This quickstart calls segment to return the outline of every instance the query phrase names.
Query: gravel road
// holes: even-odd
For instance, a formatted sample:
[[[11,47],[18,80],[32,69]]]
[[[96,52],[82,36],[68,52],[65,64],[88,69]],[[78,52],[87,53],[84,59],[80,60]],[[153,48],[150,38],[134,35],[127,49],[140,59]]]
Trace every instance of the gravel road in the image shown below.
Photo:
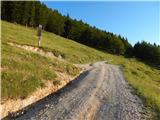
[[[90,68],[66,86],[60,90],[53,94],[52,94],[36,103],[32,105],[29,108],[26,113],[15,119],[20,120],[143,120],[147,118],[147,112],[144,107],[140,99],[135,95],[131,94],[131,89],[126,82],[123,77],[121,70],[119,66],[113,65],[105,64],[105,62],[99,62],[92,64]]]

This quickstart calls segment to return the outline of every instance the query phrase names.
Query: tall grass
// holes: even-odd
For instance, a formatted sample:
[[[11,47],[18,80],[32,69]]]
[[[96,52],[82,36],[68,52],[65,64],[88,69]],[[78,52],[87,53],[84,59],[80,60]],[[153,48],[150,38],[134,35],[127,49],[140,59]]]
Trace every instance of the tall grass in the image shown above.
[[[24,98],[30,93],[34,91],[39,87],[43,87],[46,80],[50,80],[53,81],[53,84],[56,84],[61,82],[55,78],[58,76],[56,75],[55,71],[59,72],[66,73],[72,76],[77,74],[79,71],[79,69],[70,64],[58,61],[54,59],[48,58],[41,56],[38,54],[26,51],[22,49],[9,46],[9,45],[3,43],[2,46],[2,82],[1,80],[2,88],[2,99],[5,98],[5,99],[10,98],[20,98],[18,97]]]
[[[160,70],[156,69],[145,64],[135,59],[126,59],[122,57],[115,57],[117,56],[113,57],[113,61],[110,62],[113,64],[117,64],[122,65],[124,73],[124,75],[129,84],[134,88],[137,95],[139,95],[146,104],[147,105],[152,108],[159,113],[160,113]]]

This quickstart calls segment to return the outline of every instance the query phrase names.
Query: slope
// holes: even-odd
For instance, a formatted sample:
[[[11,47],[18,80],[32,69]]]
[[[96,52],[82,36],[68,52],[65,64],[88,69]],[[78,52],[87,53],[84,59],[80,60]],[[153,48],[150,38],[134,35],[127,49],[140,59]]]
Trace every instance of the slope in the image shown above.
[[[105,60],[109,63],[113,64],[117,64],[121,65],[124,72],[124,75],[129,84],[135,88],[135,93],[139,95],[149,107],[151,107],[155,110],[159,112],[160,110],[160,71],[145,64],[135,59],[127,59],[122,56],[110,55],[112,54],[105,53],[70,40],[45,31],[43,31],[42,36],[42,45],[41,49],[52,52],[55,56],[62,56],[63,59],[69,63],[63,63],[61,66],[61,63],[58,63],[56,69],[51,69],[51,71],[55,71],[55,72],[60,68],[65,72],[67,71],[64,66],[63,64],[70,64],[67,66],[71,66],[73,67],[68,67],[69,71],[71,70],[74,71],[69,73],[73,73],[77,69],[71,64],[76,63],[91,63],[97,61],[101,61]],[[7,88],[6,85],[7,83],[3,81],[10,81],[11,79],[8,73],[11,72],[11,75],[16,66],[23,60],[27,60],[25,56],[22,60],[18,58],[22,56],[22,53],[26,54],[27,51],[23,50],[19,48],[12,47],[5,43],[10,42],[22,45],[27,45],[36,47],[37,46],[37,42],[36,31],[34,28],[27,28],[23,26],[2,21],[2,68],[6,69],[2,72],[2,87],[2,94],[4,90],[5,91],[8,91],[10,88],[10,84]],[[37,70],[39,66],[37,67],[34,66],[36,62],[37,61],[41,61],[42,59],[42,62],[36,64],[41,65],[42,65],[45,60],[43,60],[42,56],[39,56],[38,60],[33,57],[33,61],[28,61],[30,65],[33,65],[33,69]],[[12,65],[13,58],[9,55],[13,54],[20,60],[14,60],[17,61],[16,65]],[[52,60],[51,60],[53,66],[56,61]],[[25,74],[22,74],[21,78],[23,78]],[[10,91],[9,93],[14,95],[14,93]],[[14,84],[11,86],[19,86]],[[19,90],[15,91],[19,93]],[[6,50],[8,54],[5,53]],[[20,67],[20,72],[22,68]],[[44,59],[48,59],[50,58],[46,58]],[[18,54],[19,56],[15,55]],[[34,53],[29,53],[32,54]],[[44,63],[47,64],[49,63]],[[3,98],[3,93],[2,96]]]

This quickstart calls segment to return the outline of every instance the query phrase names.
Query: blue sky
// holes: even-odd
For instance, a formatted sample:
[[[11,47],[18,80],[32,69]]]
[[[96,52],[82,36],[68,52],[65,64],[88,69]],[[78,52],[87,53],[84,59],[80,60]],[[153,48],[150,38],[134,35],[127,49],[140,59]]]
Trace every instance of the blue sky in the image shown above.
[[[130,2],[118,2],[100,1],[102,2],[94,1],[90,2],[84,1],[66,1],[68,2],[62,1],[57,2],[55,1],[43,1],[49,8],[56,9],[62,14],[65,15],[69,14],[71,18],[77,19],[79,20],[81,19],[91,25],[101,29],[121,35],[128,38],[128,41],[133,45],[138,41],[144,40],[148,42],[153,43],[160,44],[160,14],[160,2]]]

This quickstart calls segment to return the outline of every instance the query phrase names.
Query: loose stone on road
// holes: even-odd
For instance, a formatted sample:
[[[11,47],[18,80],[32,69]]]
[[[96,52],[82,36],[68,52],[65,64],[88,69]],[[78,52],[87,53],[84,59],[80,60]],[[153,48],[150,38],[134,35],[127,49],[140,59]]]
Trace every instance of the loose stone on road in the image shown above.
[[[92,64],[90,68],[62,89],[43,99],[31,106],[25,114],[15,119],[20,120],[145,120],[148,116],[144,112],[144,107],[141,101],[137,96],[132,94],[130,88],[127,83],[124,79],[123,75],[119,66],[113,65],[105,64],[105,62],[99,62]]]

